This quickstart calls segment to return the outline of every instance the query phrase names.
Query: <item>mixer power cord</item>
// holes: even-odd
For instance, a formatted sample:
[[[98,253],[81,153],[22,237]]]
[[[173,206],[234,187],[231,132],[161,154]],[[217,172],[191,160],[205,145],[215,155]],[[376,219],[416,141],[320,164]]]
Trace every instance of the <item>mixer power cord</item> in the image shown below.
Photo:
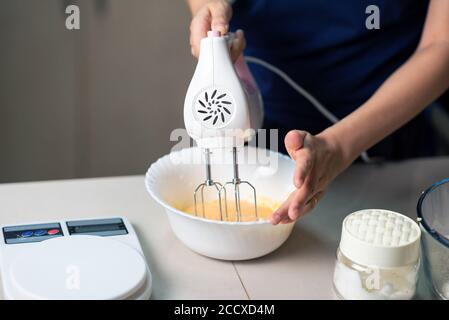
[[[283,71],[277,67],[261,59],[255,57],[249,56],[245,56],[245,60],[249,63],[257,64],[269,70],[277,75],[281,78],[288,84],[297,92],[301,95],[307,100],[327,119],[334,124],[340,121],[340,120],[312,95],[297,83],[289,76]],[[366,163],[371,163],[372,161],[368,155],[366,151],[363,151],[360,156],[362,160]]]

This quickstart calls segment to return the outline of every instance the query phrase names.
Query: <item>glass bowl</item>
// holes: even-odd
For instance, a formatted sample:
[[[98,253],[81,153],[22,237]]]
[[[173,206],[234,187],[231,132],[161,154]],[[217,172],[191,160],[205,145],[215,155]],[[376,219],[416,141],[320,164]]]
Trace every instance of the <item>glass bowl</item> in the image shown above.
[[[418,221],[422,231],[422,235],[421,239],[422,243],[423,263],[425,273],[433,287],[436,294],[443,299],[449,299],[449,178],[435,183],[422,193],[417,206]]]

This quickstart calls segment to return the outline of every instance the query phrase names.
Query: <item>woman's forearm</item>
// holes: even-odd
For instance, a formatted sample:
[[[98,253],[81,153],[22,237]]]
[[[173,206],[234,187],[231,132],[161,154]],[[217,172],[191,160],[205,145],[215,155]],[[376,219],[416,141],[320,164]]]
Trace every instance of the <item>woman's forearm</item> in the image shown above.
[[[369,100],[356,110],[336,124],[323,131],[321,135],[330,137],[339,144],[347,161],[351,162],[363,152],[399,128],[414,117],[439,96],[449,87],[449,42],[438,42],[417,50],[406,63],[390,76]]]

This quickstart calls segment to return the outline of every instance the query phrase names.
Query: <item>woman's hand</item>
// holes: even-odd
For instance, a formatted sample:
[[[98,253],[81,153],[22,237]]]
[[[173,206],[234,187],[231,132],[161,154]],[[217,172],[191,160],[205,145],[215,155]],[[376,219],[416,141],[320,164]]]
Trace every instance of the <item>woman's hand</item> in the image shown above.
[[[289,223],[303,216],[314,208],[324,194],[325,190],[331,181],[353,161],[345,161],[342,150],[336,140],[325,132],[315,136],[305,131],[293,130],[288,133],[285,138],[285,146],[290,156],[296,163],[293,181],[296,189],[289,197],[273,214],[270,219],[272,224]]]
[[[211,30],[215,31],[219,31],[222,35],[227,33],[229,29],[229,24],[232,14],[232,9],[229,3],[224,0],[213,0],[208,1],[197,9],[192,9],[193,17],[190,26],[190,43],[192,55],[198,58],[200,49],[200,40],[207,36],[207,32]],[[231,46],[231,57],[234,62],[244,49],[246,44],[243,31],[241,30],[237,30],[236,34]]]

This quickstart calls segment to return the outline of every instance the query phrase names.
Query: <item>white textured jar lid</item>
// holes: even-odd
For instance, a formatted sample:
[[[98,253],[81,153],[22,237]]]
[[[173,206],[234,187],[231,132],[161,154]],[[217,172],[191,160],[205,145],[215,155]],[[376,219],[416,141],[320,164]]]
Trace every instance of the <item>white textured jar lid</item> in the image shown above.
[[[396,212],[380,209],[368,209],[355,212],[347,216],[343,222],[340,249],[345,256],[356,263],[367,266],[392,267],[404,266],[415,263],[419,257],[419,242],[421,231],[417,224],[411,219],[403,215]]]

